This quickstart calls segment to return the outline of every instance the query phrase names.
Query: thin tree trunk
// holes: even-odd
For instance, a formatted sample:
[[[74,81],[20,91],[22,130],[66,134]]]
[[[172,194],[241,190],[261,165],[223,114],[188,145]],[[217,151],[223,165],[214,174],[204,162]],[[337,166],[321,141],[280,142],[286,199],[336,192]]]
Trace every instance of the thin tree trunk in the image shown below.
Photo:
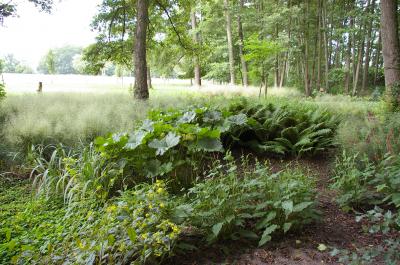
[[[149,89],[153,89],[151,75],[151,71],[149,66],[147,66],[147,81],[148,87]]]
[[[362,65],[364,52],[365,40],[363,40],[360,47],[359,46],[358,53],[358,57],[356,69],[355,73],[355,77],[354,81],[353,86],[352,96],[356,96],[358,92],[357,90],[359,81],[359,76],[361,65]]]
[[[194,84],[199,87],[201,86],[201,71],[200,62],[199,58],[197,54],[195,54],[193,59],[194,63]],[[197,28],[197,22],[196,15],[195,11],[192,11],[191,14],[191,24],[193,32],[193,40],[195,44],[199,44],[200,40],[199,39],[199,34],[200,33],[196,32]]]
[[[231,15],[229,7],[229,0],[224,0],[224,7],[226,22],[227,39],[229,58],[230,80],[230,84],[233,85],[235,84],[235,70],[234,65],[235,67],[234,59],[233,48],[233,44],[231,20]]]
[[[367,87],[369,70],[370,58],[371,37],[372,33],[372,23],[373,21],[371,20],[368,25],[368,27],[366,39],[365,62],[363,72],[362,85],[361,89],[362,91],[366,91]],[[368,7],[369,13],[372,14],[374,13],[375,5],[375,0],[372,0],[371,4],[369,0]]]
[[[329,91],[329,61],[330,61],[328,53],[328,46],[329,44],[327,38],[326,14],[327,13],[326,8],[326,1],[323,1],[323,5],[322,14],[323,14],[322,19],[323,33],[324,43],[325,61],[325,91]]]
[[[398,7],[397,0],[382,0],[380,1],[382,13],[381,18],[382,51],[383,51],[384,66],[385,82],[386,87],[390,90],[392,86],[400,82],[400,48],[398,30],[398,24],[397,11]],[[397,101],[400,105],[400,98],[397,98]]]
[[[239,14],[237,19],[238,21],[238,25],[239,45],[239,52],[241,61],[242,73],[242,85],[245,87],[249,86],[248,85],[248,72],[247,63],[244,57],[244,39],[243,28],[241,19],[241,15]],[[240,11],[242,11],[244,6],[244,0],[240,0]]]
[[[374,80],[374,85],[376,85],[378,76],[379,69],[381,56],[381,48],[382,44],[381,33],[379,29],[378,34],[379,34],[378,41],[378,46],[376,50],[375,59],[375,63]]]
[[[149,93],[147,81],[147,73],[146,50],[147,30],[149,21],[148,10],[149,4],[149,0],[136,0],[137,15],[137,19],[135,35],[135,50],[134,54],[135,74],[135,83],[134,98],[141,100],[145,100],[149,98]]]
[[[304,19],[306,20],[305,22],[306,26],[305,24],[304,49],[304,76],[305,92],[306,96],[311,96],[311,93],[309,85],[309,61],[308,63],[309,55],[308,33],[309,29],[308,19],[309,11],[309,3],[307,0],[306,7],[306,15]]]

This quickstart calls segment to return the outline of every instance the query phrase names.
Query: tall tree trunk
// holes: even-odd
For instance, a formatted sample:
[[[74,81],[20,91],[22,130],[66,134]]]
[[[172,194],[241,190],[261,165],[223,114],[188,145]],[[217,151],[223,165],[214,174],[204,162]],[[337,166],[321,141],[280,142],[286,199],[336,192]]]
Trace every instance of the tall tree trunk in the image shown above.
[[[367,89],[369,72],[370,56],[371,38],[372,32],[373,21],[371,18],[371,20],[368,24],[367,34],[366,39],[365,61],[363,72],[362,85],[361,90],[364,91]],[[375,5],[375,0],[372,0],[371,4],[369,0],[368,7],[369,13],[372,14],[374,13]]]
[[[358,58],[356,68],[354,81],[353,86],[352,96],[356,96],[358,92],[357,87],[358,89],[359,77],[360,69],[362,65],[364,54],[365,40],[362,40],[362,42],[358,50]]]
[[[309,84],[309,46],[308,42],[309,32],[309,24],[308,20],[309,14],[309,3],[307,0],[306,7],[306,16],[303,18],[306,20],[305,23],[304,43],[304,78],[305,92],[306,96],[311,96],[311,92]]]
[[[239,52],[241,61],[242,73],[242,85],[245,87],[249,86],[248,85],[248,72],[247,63],[244,57],[244,39],[243,28],[241,19],[241,15],[239,14],[237,19],[238,21],[238,25],[239,45]],[[240,11],[242,11],[244,6],[244,0],[240,0]]]
[[[149,21],[148,11],[149,5],[149,0],[136,0],[137,15],[137,19],[135,35],[135,49],[134,53],[135,75],[135,83],[134,98],[141,100],[145,100],[149,98],[149,93],[147,81],[147,72],[146,51],[147,29]]]
[[[230,80],[230,84],[233,85],[235,84],[235,70],[234,65],[235,65],[234,61],[233,44],[231,20],[231,16],[229,4],[229,0],[224,0],[224,7],[226,22],[227,39],[229,58]]]
[[[194,61],[194,85],[200,87],[201,85],[201,71],[200,62],[199,58],[197,54],[195,54],[193,59]],[[196,32],[197,28],[197,20],[195,11],[193,10],[191,13],[191,24],[193,32],[193,40],[195,44],[199,44],[200,40],[199,39],[199,34],[200,33]]]
[[[148,88],[151,89],[153,88],[152,83],[151,75],[151,71],[149,66],[147,66],[147,80]]]
[[[323,35],[324,41],[325,62],[325,91],[329,91],[329,65],[330,59],[328,53],[328,45],[329,45],[327,37],[327,28],[326,21],[327,17],[326,5],[326,1],[323,1],[322,16]]]
[[[318,0],[318,20],[317,35],[317,54],[318,52],[317,61],[317,74],[316,87],[317,91],[319,91],[321,87],[321,71],[322,73],[321,65],[322,43],[321,24],[322,24],[321,19],[321,0]]]
[[[378,76],[379,69],[381,56],[382,42],[380,30],[379,29],[378,34],[379,34],[377,47],[375,55],[375,63],[374,80],[374,85],[376,85]]]
[[[400,50],[398,30],[398,24],[397,11],[398,7],[397,0],[380,0],[382,14],[381,17],[381,24],[382,46],[384,65],[385,82],[386,88],[390,90],[393,85],[400,82]],[[397,101],[400,105],[400,100],[398,97]]]
[[[281,73],[279,86],[280,88],[284,86],[285,76],[286,75],[288,75],[289,69],[289,51],[286,51],[285,53],[283,65]],[[291,31],[292,19],[290,15],[289,19],[288,30],[288,40],[290,44],[291,36]],[[291,0],[288,0],[287,5],[287,7],[290,11],[291,5]]]

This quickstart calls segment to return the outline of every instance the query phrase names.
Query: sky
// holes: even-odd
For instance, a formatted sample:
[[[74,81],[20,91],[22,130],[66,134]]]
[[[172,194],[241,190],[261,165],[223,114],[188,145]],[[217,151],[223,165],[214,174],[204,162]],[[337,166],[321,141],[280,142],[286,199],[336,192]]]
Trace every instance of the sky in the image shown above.
[[[32,4],[25,0],[14,0],[13,2],[18,3],[17,12],[19,17],[11,18],[6,18],[2,27],[0,24],[0,56],[11,53],[19,60],[23,61],[35,69],[40,59],[49,49],[60,47],[66,45],[87,46],[95,41],[96,33],[91,31],[90,26],[91,21],[97,10],[97,5],[101,3],[101,0],[67,0],[55,1],[55,6],[53,12],[49,14],[41,12]]]

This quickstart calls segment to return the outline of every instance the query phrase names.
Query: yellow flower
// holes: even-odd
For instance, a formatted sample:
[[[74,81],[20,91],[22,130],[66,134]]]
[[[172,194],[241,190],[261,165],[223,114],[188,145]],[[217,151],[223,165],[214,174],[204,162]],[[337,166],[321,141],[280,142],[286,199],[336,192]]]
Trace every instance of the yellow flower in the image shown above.
[[[161,194],[162,193],[164,192],[164,189],[160,187],[160,188],[157,189],[157,193]]]
[[[109,213],[115,212],[117,208],[118,207],[114,205],[110,205],[112,206],[107,207],[106,211]]]
[[[160,203],[160,208],[164,208],[165,206],[165,204],[164,203]]]

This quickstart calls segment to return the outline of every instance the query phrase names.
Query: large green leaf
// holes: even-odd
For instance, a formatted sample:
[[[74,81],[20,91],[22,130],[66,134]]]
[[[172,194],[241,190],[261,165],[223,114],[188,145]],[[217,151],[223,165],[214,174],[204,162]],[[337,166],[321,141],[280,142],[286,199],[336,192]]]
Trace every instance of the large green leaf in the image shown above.
[[[148,132],[141,130],[139,130],[129,135],[128,141],[124,147],[124,149],[133,150],[137,148],[137,147],[141,145],[144,139],[148,134]]]
[[[173,147],[179,144],[180,140],[180,136],[172,132],[168,132],[167,136],[160,140],[156,139],[155,139],[149,143],[149,147],[156,149],[156,155],[162,155],[167,151]]]

